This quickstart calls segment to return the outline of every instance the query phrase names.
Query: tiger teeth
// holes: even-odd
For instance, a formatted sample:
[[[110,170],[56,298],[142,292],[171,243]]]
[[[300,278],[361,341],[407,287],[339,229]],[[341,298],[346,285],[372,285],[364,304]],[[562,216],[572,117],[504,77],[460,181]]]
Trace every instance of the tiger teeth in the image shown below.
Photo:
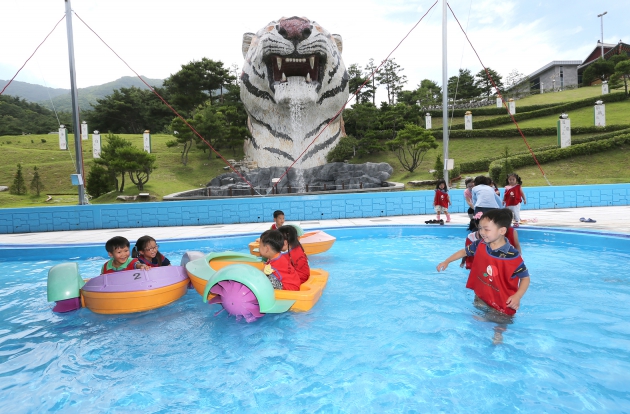
[[[277,65],[279,70],[281,69],[282,63],[282,58],[278,57],[277,58]]]
[[[314,69],[315,58],[313,57],[311,57],[309,58],[310,64],[311,69]]]
[[[311,81],[310,73],[307,73],[306,80],[307,83],[310,83]]]
[[[286,82],[287,80],[287,79],[284,73],[282,73],[281,82]]]

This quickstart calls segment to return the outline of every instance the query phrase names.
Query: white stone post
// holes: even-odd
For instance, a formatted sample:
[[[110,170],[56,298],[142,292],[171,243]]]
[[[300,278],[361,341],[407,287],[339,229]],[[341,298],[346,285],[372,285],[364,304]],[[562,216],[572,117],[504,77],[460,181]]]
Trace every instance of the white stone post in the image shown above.
[[[81,125],[81,139],[84,140],[88,140],[88,126],[86,122],[87,121],[83,121]]]
[[[427,130],[431,129],[432,127],[432,120],[431,115],[430,113],[426,113],[425,118],[425,126]]]
[[[60,125],[59,130],[59,146],[61,150],[67,150],[67,131],[64,125]]]
[[[516,114],[515,103],[514,99],[510,98],[508,104],[509,102],[509,113],[512,115]]]
[[[544,94],[544,84],[541,80],[540,85],[540,93],[543,94]]]
[[[465,114],[464,120],[465,126],[465,130],[472,130],[473,128],[473,124],[472,113],[471,111],[467,111]]]
[[[596,105],[594,107],[594,125],[598,127],[605,127],[606,125],[605,112],[605,106],[601,100],[597,100],[599,101],[596,101]]]
[[[151,153],[151,137],[150,132],[149,130],[145,130],[143,134],[144,150],[149,153]]]
[[[602,84],[602,95],[608,94],[609,92],[608,82],[607,81],[603,81]]]
[[[501,108],[502,106],[502,101],[501,97],[497,97],[496,100],[496,106],[497,108]]]
[[[94,130],[92,137],[93,141],[93,158],[100,158],[101,152],[101,138],[98,130]]]
[[[571,146],[571,131],[570,120],[567,113],[563,113],[557,123],[557,130],[558,146],[562,148]]]

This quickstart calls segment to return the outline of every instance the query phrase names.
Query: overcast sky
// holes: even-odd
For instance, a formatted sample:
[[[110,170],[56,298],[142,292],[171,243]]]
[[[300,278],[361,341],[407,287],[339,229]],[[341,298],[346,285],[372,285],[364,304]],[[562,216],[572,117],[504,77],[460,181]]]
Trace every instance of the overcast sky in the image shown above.
[[[435,0],[372,0],[266,1],[150,0],[72,0],[72,9],[134,69],[143,76],[162,79],[178,71],[182,64],[205,57],[223,62],[228,67],[234,64],[242,66],[241,42],[243,33],[256,31],[272,20],[285,16],[305,16],[316,21],[331,32],[340,34],[344,39],[343,56],[346,66],[356,62],[363,66],[371,59],[382,61],[431,6]],[[630,28],[627,15],[628,0],[544,0],[451,0],[450,4],[469,36],[485,65],[497,70],[504,78],[513,68],[526,75],[554,60],[584,60],[600,38],[600,13],[609,12],[604,17],[604,43],[630,42]],[[0,29],[0,79],[9,80],[65,13],[65,0],[17,0],[3,2]],[[413,89],[422,79],[429,78],[441,84],[441,38],[442,4],[441,0],[393,55],[409,80],[405,89]],[[77,80],[79,88],[102,84],[124,76],[135,76],[79,19],[73,16]],[[64,20],[15,80],[63,88],[70,88],[66,24]],[[461,66],[477,73],[482,67],[449,13],[448,28],[448,74],[453,76]]]

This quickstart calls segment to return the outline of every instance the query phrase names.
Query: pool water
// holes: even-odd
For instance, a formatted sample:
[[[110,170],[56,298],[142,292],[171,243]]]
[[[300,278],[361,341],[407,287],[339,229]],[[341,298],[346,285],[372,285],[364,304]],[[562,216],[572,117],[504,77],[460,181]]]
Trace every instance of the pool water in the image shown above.
[[[477,320],[480,312],[472,305],[473,293],[465,288],[467,273],[454,262],[441,274],[434,269],[438,263],[463,246],[464,229],[445,230],[416,227],[385,227],[326,230],[338,238],[331,251],[310,258],[311,266],[328,270],[331,278],[321,299],[310,312],[267,315],[250,325],[223,314],[213,316],[220,306],[204,304],[194,289],[174,304],[153,311],[127,315],[98,315],[86,309],[60,315],[51,313],[52,304],[46,302],[47,269],[68,259],[40,260],[0,261],[0,412],[242,412],[496,412],[503,409],[527,412],[630,412],[630,247],[628,238],[606,237],[602,247],[589,236],[569,234],[559,238],[553,232],[519,231],[524,258],[533,280],[512,325],[508,325],[501,344],[493,345],[494,323]],[[177,264],[186,248],[205,251],[233,249],[245,252],[250,236],[229,239],[173,243],[159,241],[167,257]],[[96,257],[95,250],[72,250],[67,255],[80,255],[80,269],[85,277],[96,274],[106,257]]]

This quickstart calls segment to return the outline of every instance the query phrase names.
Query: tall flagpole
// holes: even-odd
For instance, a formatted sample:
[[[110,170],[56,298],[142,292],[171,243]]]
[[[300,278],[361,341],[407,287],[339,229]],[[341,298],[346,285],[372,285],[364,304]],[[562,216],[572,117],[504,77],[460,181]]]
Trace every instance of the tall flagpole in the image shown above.
[[[73,126],[76,160],[76,173],[81,179],[78,185],[78,189],[79,205],[87,204],[85,198],[85,188],[83,183],[85,179],[83,172],[83,163],[82,146],[80,132],[79,110],[78,103],[78,93],[76,85],[76,78],[73,39],[71,5],[70,0],[65,0],[67,31],[71,89]]]
[[[448,146],[449,142],[448,129],[448,109],[447,66],[447,0],[443,0],[442,32],[442,74],[443,96],[442,102],[443,114],[443,154],[444,168],[443,172],[444,178],[448,189],[449,184],[449,180],[447,166],[447,162],[449,155]]]

